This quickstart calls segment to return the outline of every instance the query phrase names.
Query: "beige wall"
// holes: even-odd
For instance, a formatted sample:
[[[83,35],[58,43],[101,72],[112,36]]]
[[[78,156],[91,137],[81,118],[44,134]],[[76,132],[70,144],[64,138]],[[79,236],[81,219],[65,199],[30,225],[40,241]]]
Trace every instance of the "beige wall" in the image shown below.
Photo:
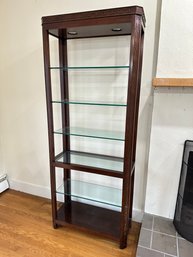
[[[173,218],[178,187],[181,165],[184,141],[187,139],[193,140],[193,120],[192,116],[193,106],[193,88],[162,88],[154,90],[154,101],[152,127],[150,146],[150,154],[148,172],[148,180],[145,211],[150,213],[171,218]],[[190,0],[183,1],[179,0],[164,0],[162,4],[160,38],[157,71],[157,77],[180,78],[193,77],[193,51],[192,47],[193,37],[193,2]]]
[[[46,110],[44,84],[43,56],[42,51],[41,17],[48,15],[107,8],[134,5],[140,5],[144,7],[147,21],[144,51],[144,59],[141,94],[137,151],[134,208],[140,211],[144,209],[144,202],[146,182],[151,116],[152,108],[151,82],[155,66],[155,34],[157,38],[156,24],[157,6],[160,1],[145,0],[137,1],[122,0],[118,1],[108,0],[102,1],[76,0],[56,1],[46,0],[20,0],[16,1],[6,0],[1,0],[0,5],[0,29],[1,33],[0,50],[0,127],[2,159],[1,161],[4,172],[8,173],[12,188],[44,196],[49,196],[49,169]]]

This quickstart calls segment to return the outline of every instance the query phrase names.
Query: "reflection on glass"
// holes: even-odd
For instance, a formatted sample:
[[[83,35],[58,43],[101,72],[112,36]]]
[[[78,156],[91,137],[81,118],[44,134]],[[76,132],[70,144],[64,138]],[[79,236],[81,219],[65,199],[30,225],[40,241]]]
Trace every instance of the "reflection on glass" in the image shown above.
[[[118,171],[123,172],[123,160],[122,158],[107,156],[105,156],[97,154],[86,153],[80,152],[71,151],[67,151],[55,159],[57,160],[55,161],[70,164],[74,164],[81,165],[98,168],[105,169],[113,171]]]
[[[123,65],[119,66],[79,66],[63,67],[50,67],[50,69],[54,69],[67,70],[74,70],[89,69],[127,69],[130,67],[127,65],[125,66]]]
[[[124,141],[124,133],[122,132],[113,131],[101,130],[92,129],[76,127],[65,127],[67,128],[56,130],[58,131],[54,131],[55,134],[62,134],[76,136],[89,137],[94,138],[107,139],[120,141]]]
[[[69,100],[65,99],[63,100],[56,100],[52,101],[52,103],[56,103],[69,104],[86,105],[90,105],[105,106],[114,106],[125,107],[127,106],[126,103],[114,102],[110,102],[104,101],[106,102],[100,101],[93,101],[87,100],[89,101],[83,100]]]
[[[85,182],[77,180],[67,180],[67,181],[57,189],[57,193],[71,196],[79,198],[106,204],[115,206],[120,207],[121,207],[121,198],[122,200],[121,190],[116,188],[105,186],[87,182]],[[67,192],[68,184],[71,191]]]

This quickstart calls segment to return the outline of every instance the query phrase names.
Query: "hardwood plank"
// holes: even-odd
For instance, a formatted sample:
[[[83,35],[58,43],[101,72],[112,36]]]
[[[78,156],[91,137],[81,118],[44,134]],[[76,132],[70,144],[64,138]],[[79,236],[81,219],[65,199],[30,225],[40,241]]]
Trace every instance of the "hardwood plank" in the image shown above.
[[[53,229],[51,219],[51,207],[50,200],[30,195],[12,190],[9,190],[0,195],[0,256],[5,257],[9,256],[20,257],[35,257],[39,256],[44,257],[61,257],[65,256],[74,257],[95,257],[99,256],[108,257],[114,256],[121,257],[132,257],[136,256],[136,250],[140,228],[140,224],[133,222],[131,230],[128,239],[128,246],[125,250],[120,250],[116,242],[104,238],[67,227],[61,227],[58,229]]]
[[[153,86],[156,87],[193,87],[193,78],[154,78],[153,81]]]

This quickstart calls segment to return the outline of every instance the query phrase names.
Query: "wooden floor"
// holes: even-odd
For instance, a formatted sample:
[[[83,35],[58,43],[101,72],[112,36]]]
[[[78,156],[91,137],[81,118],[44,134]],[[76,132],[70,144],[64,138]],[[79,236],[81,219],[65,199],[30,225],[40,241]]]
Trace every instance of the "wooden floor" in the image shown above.
[[[0,195],[0,257],[65,257],[113,257],[136,257],[136,249],[140,228],[140,224],[136,223],[132,223],[132,227],[128,241],[128,246],[126,249],[120,250],[117,243],[107,239],[99,237],[94,235],[69,228],[62,227],[57,229],[52,229],[51,214],[51,210],[50,201],[46,199],[29,195],[11,190],[9,190]]]

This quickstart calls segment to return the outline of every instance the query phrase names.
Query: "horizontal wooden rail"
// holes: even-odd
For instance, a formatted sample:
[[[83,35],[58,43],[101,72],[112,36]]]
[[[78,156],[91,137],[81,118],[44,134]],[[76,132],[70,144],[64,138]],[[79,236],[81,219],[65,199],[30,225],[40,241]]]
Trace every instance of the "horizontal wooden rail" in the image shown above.
[[[153,86],[156,87],[193,87],[193,78],[154,78],[153,81]]]

